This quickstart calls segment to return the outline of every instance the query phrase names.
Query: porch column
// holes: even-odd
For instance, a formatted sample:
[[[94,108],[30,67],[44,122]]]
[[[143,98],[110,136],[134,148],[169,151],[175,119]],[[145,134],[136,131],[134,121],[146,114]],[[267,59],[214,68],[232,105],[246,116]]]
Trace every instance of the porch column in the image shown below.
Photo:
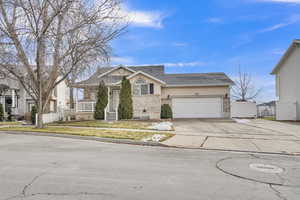
[[[76,101],[75,106],[75,112],[79,111],[78,110],[78,88],[76,88],[76,92],[75,103]]]
[[[111,89],[112,88],[108,87],[108,103],[107,107],[108,113],[110,110],[110,95]]]

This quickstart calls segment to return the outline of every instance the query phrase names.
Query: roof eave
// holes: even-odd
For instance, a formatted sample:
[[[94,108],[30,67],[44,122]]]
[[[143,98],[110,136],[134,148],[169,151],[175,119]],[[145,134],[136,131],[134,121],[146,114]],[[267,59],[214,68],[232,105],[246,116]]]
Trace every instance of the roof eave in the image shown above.
[[[115,67],[108,71],[99,75],[98,78],[100,78],[108,74],[109,74],[114,71],[118,69],[123,68],[133,73],[137,72],[127,67],[121,66],[118,67]]]
[[[198,87],[205,86],[203,87],[208,86],[231,86],[235,84],[227,83],[226,84],[224,83],[221,84],[168,84],[164,87]]]
[[[300,44],[300,41],[298,40],[294,40],[292,43],[281,58],[270,74],[272,75],[276,75],[278,71],[282,65],[285,60],[291,52],[295,46],[295,44]]]
[[[137,72],[127,77],[129,79],[133,78],[134,77],[139,74],[141,74],[158,82],[162,84],[163,85],[164,85],[167,83],[149,74],[142,71],[137,71]]]

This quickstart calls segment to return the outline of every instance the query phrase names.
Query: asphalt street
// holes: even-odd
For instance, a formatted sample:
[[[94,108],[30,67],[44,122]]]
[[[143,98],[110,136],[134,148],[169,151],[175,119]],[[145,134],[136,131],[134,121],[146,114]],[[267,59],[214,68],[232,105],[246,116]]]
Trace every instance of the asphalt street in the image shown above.
[[[218,199],[231,200],[300,200],[300,157],[265,154],[256,154],[201,150],[197,149],[185,149],[115,144],[73,139],[39,136],[6,134],[0,133],[0,200],[74,200],[85,199],[89,200],[122,199],[159,199],[164,200],[169,199],[188,200],[193,199],[214,200]]]

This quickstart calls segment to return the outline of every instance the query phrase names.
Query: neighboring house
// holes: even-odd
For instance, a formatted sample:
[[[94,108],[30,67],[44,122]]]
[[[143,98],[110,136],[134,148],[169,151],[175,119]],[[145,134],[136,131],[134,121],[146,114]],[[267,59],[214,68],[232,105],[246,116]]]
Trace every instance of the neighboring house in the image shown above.
[[[124,76],[130,80],[132,87],[133,109],[133,115],[135,119],[160,119],[161,104],[169,104],[173,111],[173,118],[222,118],[230,116],[230,88],[234,83],[223,73],[204,73],[182,74],[166,74],[163,66],[131,66],[127,67],[119,66],[121,67],[100,68],[96,73],[86,80],[75,84],[74,87],[84,89],[83,99],[77,102],[76,111],[76,119],[93,119],[93,114],[96,98],[96,94],[99,82],[103,80],[108,87],[109,93],[108,101],[109,101],[106,111],[108,118],[113,119],[117,119],[117,109],[119,102],[119,96],[121,81]]]
[[[23,118],[27,112],[31,112],[32,107],[35,103],[31,96],[24,89],[19,81],[12,76],[4,73],[0,71],[0,85],[5,86],[8,88],[0,97],[0,102],[3,106],[5,113],[5,117],[10,113],[18,118]],[[69,89],[64,81],[60,83],[54,90],[49,103],[46,109],[46,113],[56,112],[60,109],[68,109],[69,105]]]
[[[271,102],[264,103],[257,105],[257,115],[258,117],[262,117],[275,116],[276,110],[276,102],[274,101],[269,101]]]
[[[276,95],[278,99],[276,103],[276,120],[300,120],[300,60],[300,40],[294,40],[288,49],[282,57],[279,62],[273,70],[271,74],[276,76]]]

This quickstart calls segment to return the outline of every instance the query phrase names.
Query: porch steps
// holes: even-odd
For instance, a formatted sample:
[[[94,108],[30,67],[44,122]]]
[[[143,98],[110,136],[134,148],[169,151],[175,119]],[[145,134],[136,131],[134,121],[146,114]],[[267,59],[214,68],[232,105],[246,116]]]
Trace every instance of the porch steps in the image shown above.
[[[107,121],[115,121],[116,119],[116,112],[107,112]]]

